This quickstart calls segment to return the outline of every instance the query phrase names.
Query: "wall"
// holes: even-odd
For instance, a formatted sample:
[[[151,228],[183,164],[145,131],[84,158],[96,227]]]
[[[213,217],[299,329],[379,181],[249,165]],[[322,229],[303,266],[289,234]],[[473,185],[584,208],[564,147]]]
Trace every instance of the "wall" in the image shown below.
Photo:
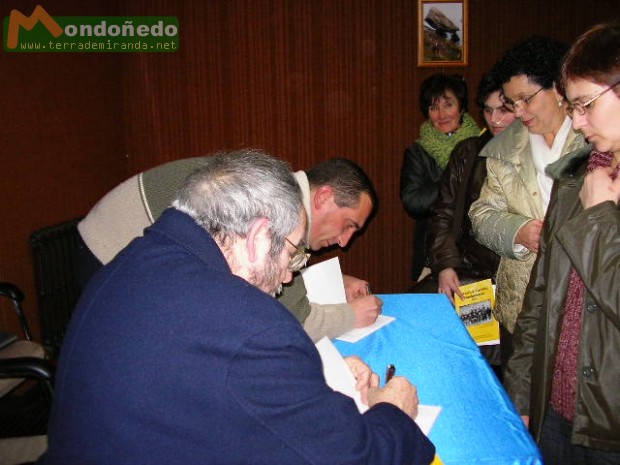
[[[3,202],[0,242],[0,281],[12,281],[27,293],[24,303],[31,325],[38,335],[38,322],[32,261],[29,254],[28,237],[32,231],[83,215],[107,190],[125,177],[126,167],[122,101],[122,56],[109,54],[29,53],[7,53],[3,49],[0,53],[0,86],[3,90],[1,94],[0,154],[2,177],[0,184],[0,198]],[[43,4],[51,15],[72,16],[102,14],[113,14],[115,2],[107,2],[105,7],[71,0],[62,7]],[[3,298],[0,309],[0,328],[18,332],[17,319]],[[10,14],[10,8],[15,8],[29,16],[37,2],[12,1],[4,2],[0,15],[4,17]]]
[[[246,146],[259,147],[288,160],[294,169],[302,169],[331,156],[347,156],[362,165],[374,180],[381,199],[380,213],[349,250],[323,256],[340,255],[344,271],[370,280],[374,292],[401,292],[409,287],[410,240],[415,224],[403,211],[397,194],[403,150],[416,139],[421,119],[417,98],[420,82],[435,71],[461,72],[474,90],[480,76],[515,41],[529,34],[543,34],[570,41],[593,23],[617,16],[617,0],[599,0],[594,8],[583,8],[582,2],[518,0],[470,0],[470,65],[457,68],[417,68],[417,3],[412,0],[214,0],[199,2],[129,0],[121,3],[99,0],[82,4],[74,0],[42,4],[53,15],[172,15],[180,18],[180,51],[168,54],[0,54],[0,82],[5,90],[0,135],[0,154],[5,177],[0,188],[6,206],[0,247],[0,280],[14,281],[26,290],[31,321],[36,321],[32,269],[26,238],[34,229],[84,214],[97,199],[124,178],[164,161]],[[16,0],[9,4],[28,15],[36,3]],[[0,327],[13,328],[13,317],[0,314]],[[10,14],[6,6],[1,16]]]

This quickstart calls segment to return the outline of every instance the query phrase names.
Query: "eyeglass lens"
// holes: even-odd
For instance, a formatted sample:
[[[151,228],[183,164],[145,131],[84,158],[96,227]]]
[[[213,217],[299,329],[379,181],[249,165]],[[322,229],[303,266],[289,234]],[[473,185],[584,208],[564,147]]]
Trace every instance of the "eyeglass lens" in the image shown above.
[[[518,99],[514,101],[507,98],[502,92],[500,95],[500,99],[507,108],[512,111],[517,108],[523,108],[527,106],[537,94],[541,92],[544,88],[542,87],[532,94]]]
[[[296,245],[291,241],[287,237],[286,240],[296,249],[295,252],[291,258],[288,266],[289,270],[293,272],[298,271],[303,268],[306,264],[310,256],[310,254],[305,251],[305,246],[300,247]]]
[[[569,104],[568,109],[571,115],[574,111],[579,115],[585,115],[587,111],[591,108],[595,101],[607,92],[613,89],[620,84],[620,81],[618,81],[613,84],[609,86],[589,100],[583,104],[578,102]]]

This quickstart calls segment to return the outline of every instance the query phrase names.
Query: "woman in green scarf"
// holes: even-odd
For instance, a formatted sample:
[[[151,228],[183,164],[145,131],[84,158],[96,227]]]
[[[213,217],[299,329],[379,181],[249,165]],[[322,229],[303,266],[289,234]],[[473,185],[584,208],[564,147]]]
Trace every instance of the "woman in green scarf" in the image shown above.
[[[419,281],[427,256],[426,231],[431,208],[438,195],[440,178],[448,162],[451,153],[456,144],[465,139],[478,136],[481,130],[471,116],[467,113],[468,103],[467,86],[461,75],[448,75],[439,73],[430,76],[421,84],[420,99],[420,109],[426,121],[420,126],[420,138],[405,151],[401,174],[400,198],[406,211],[416,222],[413,243],[413,253],[412,280]]]

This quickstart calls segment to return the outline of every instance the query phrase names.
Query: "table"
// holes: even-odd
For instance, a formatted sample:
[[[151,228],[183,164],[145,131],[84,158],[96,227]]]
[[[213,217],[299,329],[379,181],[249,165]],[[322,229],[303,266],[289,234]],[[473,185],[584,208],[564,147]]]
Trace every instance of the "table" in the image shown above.
[[[447,297],[442,294],[391,294],[378,296],[384,301],[383,314],[396,317],[396,321],[355,343],[333,341],[343,355],[358,355],[369,364],[374,371],[380,374],[383,384],[386,366],[390,363],[396,365],[396,374],[405,376],[417,387],[420,404],[441,406],[442,410],[429,435],[444,465],[470,465],[474,464],[503,465],[542,465],[541,456],[532,438],[526,429],[508,396],[457,315]]]

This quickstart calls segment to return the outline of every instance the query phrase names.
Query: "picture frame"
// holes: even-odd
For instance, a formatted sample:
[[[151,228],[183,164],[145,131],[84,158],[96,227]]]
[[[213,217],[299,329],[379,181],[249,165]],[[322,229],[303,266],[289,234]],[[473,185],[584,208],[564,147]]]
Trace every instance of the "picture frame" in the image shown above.
[[[418,67],[464,66],[468,65],[469,42],[468,19],[468,0],[418,0]]]

